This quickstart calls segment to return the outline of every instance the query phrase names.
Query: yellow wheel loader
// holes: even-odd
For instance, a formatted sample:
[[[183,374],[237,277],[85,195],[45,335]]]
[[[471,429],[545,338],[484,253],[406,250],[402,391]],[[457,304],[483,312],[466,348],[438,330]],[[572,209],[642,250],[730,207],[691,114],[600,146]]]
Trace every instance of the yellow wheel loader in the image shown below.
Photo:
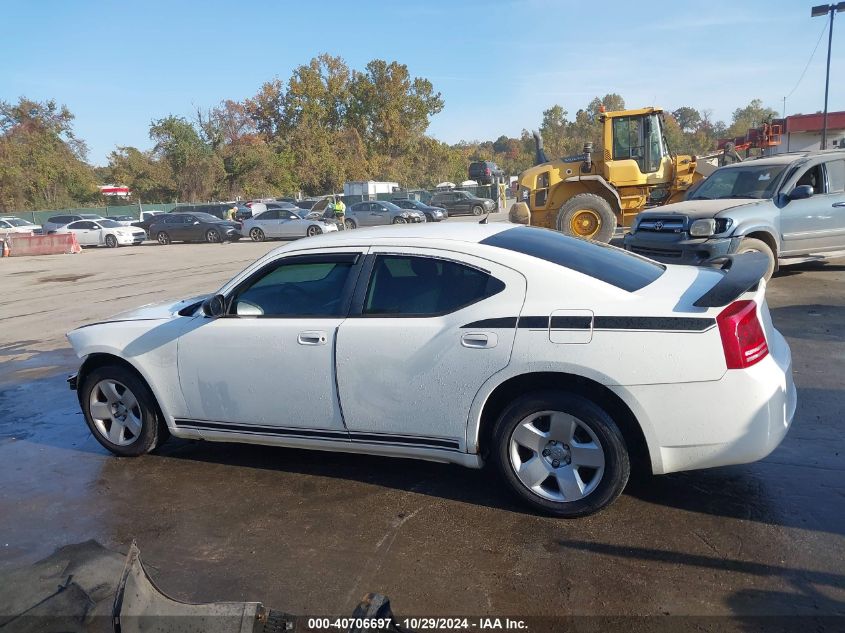
[[[586,143],[582,154],[553,160],[546,158],[541,136],[535,132],[536,150],[535,165],[519,175],[517,201],[526,203],[530,212],[530,224],[555,229],[571,236],[607,242],[613,237],[617,225],[626,226],[643,209],[682,200],[684,192],[715,168],[709,164],[702,164],[699,170],[694,156],[671,155],[663,131],[662,108],[648,108],[600,113],[603,147],[594,155],[592,143]]]

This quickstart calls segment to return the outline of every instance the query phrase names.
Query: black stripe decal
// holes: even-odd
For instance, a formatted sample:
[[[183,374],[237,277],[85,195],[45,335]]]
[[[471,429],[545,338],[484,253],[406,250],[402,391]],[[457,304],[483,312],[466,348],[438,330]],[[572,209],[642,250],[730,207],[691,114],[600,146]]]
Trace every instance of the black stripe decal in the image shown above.
[[[459,442],[455,440],[417,436],[410,436],[370,433],[348,433],[344,431],[337,431],[296,428],[285,428],[246,424],[236,424],[194,420],[176,419],[176,427],[189,429],[223,431],[289,437],[297,437],[330,440],[350,440],[354,442],[361,442],[382,443],[409,446],[425,446],[455,450],[459,450]]]
[[[462,326],[462,329],[473,328],[515,328],[517,324],[517,317],[500,317],[498,318],[491,318],[473,322]]]
[[[549,317],[545,316],[520,316],[517,326],[518,328],[533,329],[547,329],[549,325]]]
[[[715,319],[711,318],[689,317],[636,317],[614,316],[595,316],[594,321],[594,329],[628,330],[651,330],[674,331],[704,331],[715,325]]]
[[[462,329],[473,328],[502,328],[539,329],[590,329],[592,323],[593,329],[610,330],[688,331],[693,332],[705,331],[715,325],[715,319],[706,317],[644,317],[622,316],[596,316],[592,318],[584,316],[558,316],[549,318],[544,316],[523,316],[519,317],[502,317],[476,321],[462,326]]]
[[[592,323],[592,317],[586,316],[551,316],[551,329],[582,329],[590,330]]]

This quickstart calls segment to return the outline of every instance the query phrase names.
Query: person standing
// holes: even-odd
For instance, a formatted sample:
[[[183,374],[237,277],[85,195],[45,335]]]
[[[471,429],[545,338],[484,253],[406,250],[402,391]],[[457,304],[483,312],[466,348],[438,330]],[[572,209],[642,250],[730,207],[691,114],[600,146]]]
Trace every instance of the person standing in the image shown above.
[[[338,230],[345,230],[345,214],[346,206],[341,198],[337,198],[334,207],[335,219],[338,224]]]

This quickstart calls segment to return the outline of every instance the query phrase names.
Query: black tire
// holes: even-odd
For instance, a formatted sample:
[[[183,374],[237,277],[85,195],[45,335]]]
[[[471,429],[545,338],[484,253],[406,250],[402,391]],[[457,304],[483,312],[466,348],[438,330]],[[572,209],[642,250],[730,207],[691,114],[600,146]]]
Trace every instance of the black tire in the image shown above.
[[[345,229],[353,229],[357,228],[353,220],[347,218],[344,222]]]
[[[574,196],[562,205],[559,211],[556,225],[558,231],[570,236],[607,243],[613,238],[617,224],[616,215],[608,202],[600,195],[585,193]],[[579,224],[578,220],[583,217],[584,212],[592,212],[588,220],[595,220],[597,224],[595,232],[586,233],[573,229],[573,225]]]
[[[476,216],[480,216],[483,212],[483,207],[479,206],[473,206],[472,209],[472,214]]]
[[[164,232],[165,231],[161,231],[157,233],[156,238],[159,244],[163,245],[167,245],[171,244],[171,239],[168,233]]]
[[[116,237],[113,235],[107,235],[105,239],[105,245],[110,248],[115,248],[119,245],[118,244]]]
[[[777,259],[775,254],[769,245],[763,241],[755,238],[742,238],[738,247],[736,253],[759,252],[765,255],[769,259],[769,264],[764,279],[768,282],[777,268]]]
[[[558,517],[570,518],[588,515],[606,507],[616,499],[624,489],[630,475],[630,460],[623,436],[611,417],[593,401],[573,393],[562,391],[539,391],[521,396],[514,401],[502,412],[493,429],[492,459],[502,477],[514,493],[524,502],[536,510]],[[604,460],[603,471],[594,489],[581,498],[570,502],[549,500],[532,491],[520,480],[515,471],[510,456],[511,437],[517,427],[531,414],[544,411],[559,411],[575,417],[595,435],[603,452]],[[538,454],[532,459],[549,459]]]
[[[222,238],[219,232],[215,229],[209,229],[205,235],[205,241],[208,243],[217,243],[222,242]]]
[[[392,224],[406,224],[407,222],[405,219],[400,216],[393,218]]]
[[[311,237],[322,234],[322,231],[320,227],[315,225],[312,225],[307,228],[306,232],[306,236]]]
[[[105,365],[94,369],[84,377],[79,389],[79,396],[84,416],[89,429],[97,441],[108,450],[119,456],[133,457],[145,454],[153,450],[169,438],[169,434],[165,422],[160,419],[154,396],[144,381],[134,372],[120,365]],[[119,382],[134,395],[137,402],[141,424],[140,431],[129,444],[122,445],[116,444],[103,434],[93,418],[90,408],[93,390],[104,380],[109,380]]]
[[[253,241],[257,242],[261,242],[265,241],[266,237],[263,230],[258,227],[254,227],[249,231],[249,236]]]

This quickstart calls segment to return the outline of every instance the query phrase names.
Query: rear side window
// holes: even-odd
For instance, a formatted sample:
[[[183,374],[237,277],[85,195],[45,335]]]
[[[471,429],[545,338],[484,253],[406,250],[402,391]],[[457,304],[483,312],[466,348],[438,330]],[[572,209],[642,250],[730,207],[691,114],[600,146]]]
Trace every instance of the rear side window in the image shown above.
[[[845,160],[838,160],[836,161],[832,161],[826,164],[828,175],[829,193],[842,193],[845,189]]]
[[[481,270],[455,262],[428,257],[392,255],[379,255],[376,260],[365,300],[363,313],[368,315],[389,316],[409,316],[426,317],[447,314],[501,292],[505,287],[504,283]]]
[[[633,254],[606,244],[573,238],[551,230],[532,227],[518,227],[503,231],[485,239],[480,243],[529,255],[570,269],[630,292],[639,290],[659,278],[665,270],[664,266]]]

